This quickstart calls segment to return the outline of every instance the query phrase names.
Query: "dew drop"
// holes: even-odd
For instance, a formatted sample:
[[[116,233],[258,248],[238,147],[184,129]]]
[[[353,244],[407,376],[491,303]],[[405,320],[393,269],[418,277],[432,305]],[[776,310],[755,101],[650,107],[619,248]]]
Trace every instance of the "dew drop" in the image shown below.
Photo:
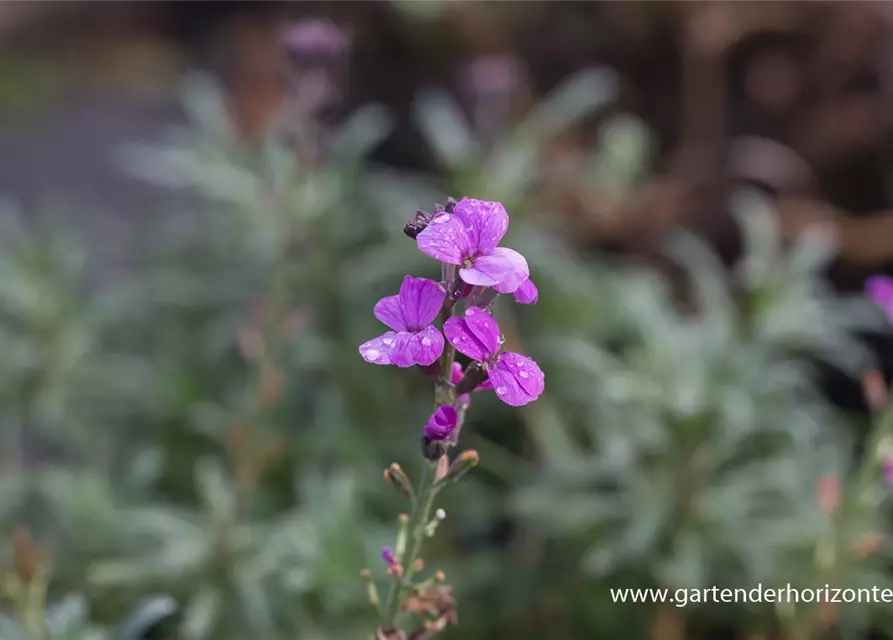
[[[394,341],[392,339],[388,338],[384,338],[382,341],[384,345],[389,346],[393,345]]]
[[[523,371],[523,370],[519,372],[519,376],[522,378],[527,378],[529,377],[529,373],[527,371]]]
[[[431,224],[439,224],[447,222],[451,219],[451,215],[449,214],[444,214],[444,215],[434,218],[431,222]]]
[[[373,360],[377,360],[380,358],[381,354],[379,350],[373,349],[369,349],[366,351],[366,355],[369,359]]]
[[[496,389],[496,393],[500,395],[504,395],[507,391],[507,387],[501,386]]]
[[[454,344],[458,344],[461,340],[461,336],[458,336],[453,340]]]
[[[465,311],[465,315],[467,316],[471,316],[473,315],[475,311],[474,308],[470,308]]]
[[[422,340],[422,344],[427,347],[431,345],[431,341],[430,338],[426,337],[425,336]]]

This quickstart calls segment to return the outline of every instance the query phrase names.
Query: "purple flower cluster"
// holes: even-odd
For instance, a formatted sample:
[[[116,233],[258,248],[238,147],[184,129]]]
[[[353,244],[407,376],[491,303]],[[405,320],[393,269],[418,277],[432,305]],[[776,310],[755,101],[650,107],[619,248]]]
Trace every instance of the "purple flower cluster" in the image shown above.
[[[508,228],[508,214],[501,203],[466,198],[448,205],[432,215],[420,211],[407,228],[412,228],[419,250],[442,262],[443,282],[406,276],[397,295],[382,298],[374,307],[374,316],[391,330],[360,345],[359,352],[366,362],[381,365],[393,365],[403,368],[414,366],[429,367],[439,360],[445,349],[444,335],[455,350],[471,359],[484,375],[473,391],[494,390],[498,398],[512,406],[522,406],[538,398],[544,390],[544,373],[530,357],[500,350],[504,339],[490,309],[491,302],[498,294],[513,294],[515,301],[522,304],[536,304],[539,291],[530,279],[527,261],[520,253],[499,245]],[[461,419],[457,410],[464,411],[470,403],[469,393],[462,393],[452,404],[442,405],[434,412],[425,428],[426,435],[433,440],[446,440]],[[465,378],[467,371],[458,363],[452,363],[447,379],[455,387]],[[441,330],[433,323],[442,312],[447,316]],[[465,302],[464,313],[455,313],[455,307],[460,300]]]

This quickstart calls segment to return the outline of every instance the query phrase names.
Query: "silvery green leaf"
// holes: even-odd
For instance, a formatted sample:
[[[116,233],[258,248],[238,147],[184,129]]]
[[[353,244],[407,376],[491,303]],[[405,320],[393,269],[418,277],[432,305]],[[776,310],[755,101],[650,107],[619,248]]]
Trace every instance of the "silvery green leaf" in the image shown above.
[[[30,640],[28,634],[11,618],[3,614],[0,614],[0,637],[4,640]]]
[[[112,633],[111,640],[142,640],[149,631],[170,620],[176,613],[178,608],[176,602],[170,596],[154,596],[143,601]]]
[[[185,607],[181,629],[185,640],[210,640],[210,636],[217,621],[223,606],[222,595],[217,589],[210,587],[203,587],[192,598]]]
[[[89,610],[86,598],[80,595],[72,594],[49,607],[45,616],[46,626],[52,640],[83,640],[85,636],[89,622],[88,615]]]
[[[583,70],[565,80],[549,93],[545,100],[536,107],[529,119],[521,126],[525,129],[529,129],[541,139],[547,140],[560,133],[583,117],[592,113],[598,108],[615,99],[618,88],[617,75],[611,70],[602,68]]]
[[[235,507],[233,490],[222,464],[214,458],[202,458],[195,463],[195,472],[197,488],[202,500],[214,520],[227,520],[233,515]]]
[[[333,150],[335,161],[342,160],[354,160],[362,158],[374,150],[376,146],[382,142],[389,132],[392,125],[392,121],[383,105],[369,105],[361,108],[352,114],[342,126],[338,133]]]
[[[448,94],[437,90],[428,90],[421,93],[414,107],[415,118],[422,130],[427,141],[431,144],[438,159],[448,167],[454,167],[472,160],[479,155],[479,149],[470,132],[466,121],[460,109]]]

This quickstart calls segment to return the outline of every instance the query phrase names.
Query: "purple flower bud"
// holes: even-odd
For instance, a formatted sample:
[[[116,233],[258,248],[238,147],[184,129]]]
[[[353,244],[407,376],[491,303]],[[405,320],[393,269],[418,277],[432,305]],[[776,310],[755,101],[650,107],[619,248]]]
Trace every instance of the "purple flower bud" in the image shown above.
[[[458,421],[458,414],[456,408],[450,405],[442,405],[432,414],[424,429],[425,435],[432,440],[439,441],[447,439],[455,428]]]
[[[387,545],[382,551],[381,556],[384,561],[390,566],[397,564],[396,558],[391,547]]]

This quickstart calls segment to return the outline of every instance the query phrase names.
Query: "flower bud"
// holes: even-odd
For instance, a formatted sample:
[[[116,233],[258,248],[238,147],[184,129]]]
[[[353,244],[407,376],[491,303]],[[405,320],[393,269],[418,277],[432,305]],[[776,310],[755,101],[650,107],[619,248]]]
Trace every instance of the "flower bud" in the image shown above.
[[[458,413],[455,407],[449,404],[445,404],[437,408],[437,409],[431,416],[424,429],[425,436],[433,440],[446,440],[457,426],[458,420]]]
[[[406,474],[398,464],[392,463],[384,472],[384,476],[387,482],[393,486],[401,496],[411,499],[414,497],[412,486]]]
[[[371,572],[368,568],[361,571],[360,575],[366,585],[368,598],[370,603],[377,612],[381,612],[381,603],[378,591]]]
[[[450,481],[454,482],[458,480],[479,463],[480,457],[477,451],[473,450],[466,450],[459,454],[450,466],[444,482]]]
[[[448,472],[449,468],[449,460],[448,456],[444,455],[438,461],[435,476],[435,482],[439,482],[443,480],[446,476]]]
[[[417,237],[428,225],[433,216],[430,214],[422,210],[417,210],[413,219],[407,222],[404,226],[404,232],[410,239],[416,239]]]
[[[408,526],[409,518],[407,514],[401,514],[398,518],[398,534],[396,544],[396,557],[402,559],[405,553],[406,549],[408,534]]]

